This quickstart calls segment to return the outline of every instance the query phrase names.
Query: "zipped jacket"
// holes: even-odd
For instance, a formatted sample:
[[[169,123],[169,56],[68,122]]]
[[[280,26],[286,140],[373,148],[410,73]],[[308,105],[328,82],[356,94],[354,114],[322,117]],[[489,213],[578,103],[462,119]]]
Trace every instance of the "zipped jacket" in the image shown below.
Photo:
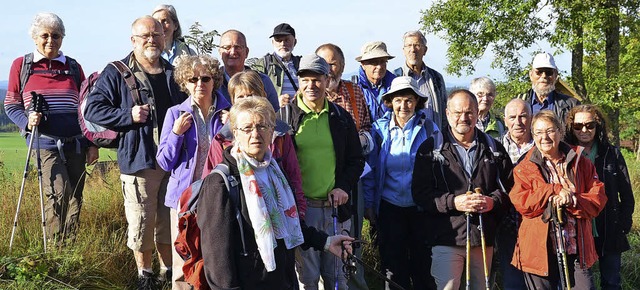
[[[493,246],[498,225],[507,208],[508,200],[506,193],[501,188],[500,183],[508,191],[512,185],[512,163],[501,143],[495,142],[496,152],[492,150],[487,140],[491,137],[474,127],[477,147],[473,169],[471,176],[467,177],[463,164],[460,160],[453,144],[455,141],[449,132],[450,128],[448,125],[443,131],[443,143],[440,151],[441,155],[435,154],[433,137],[428,138],[419,148],[416,156],[412,180],[412,194],[415,203],[427,211],[427,223],[428,241],[431,245],[452,246],[466,246],[467,234],[466,230],[467,220],[465,213],[456,209],[454,201],[455,197],[479,187],[484,195],[489,196],[493,201],[493,209],[483,214],[483,228],[487,246]],[[471,246],[481,246],[481,239],[478,215],[473,214],[471,218],[471,224],[469,236]]]
[[[540,151],[534,146],[514,169],[514,186],[509,196],[515,208],[522,216],[522,221],[518,234],[518,239],[511,264],[525,272],[541,276],[549,276],[548,255],[555,255],[553,249],[547,248],[547,241],[551,232],[548,223],[543,222],[542,215],[546,208],[550,197],[559,194],[563,187],[561,184],[551,183],[547,170],[543,169],[546,165]],[[566,155],[566,170],[568,177],[575,186],[577,202],[576,207],[567,207],[566,212],[577,219],[577,241],[579,260],[579,264],[582,269],[588,269],[596,262],[598,258],[595,250],[591,220],[596,217],[605,206],[607,198],[604,192],[604,184],[599,180],[594,165],[586,158],[579,156],[573,148],[562,142],[559,149]]]
[[[197,131],[197,126],[194,121],[184,134],[178,135],[172,132],[174,122],[184,112],[194,115],[191,98],[190,98],[180,104],[169,108],[165,118],[161,135],[160,142],[156,156],[157,162],[162,169],[171,173],[167,187],[167,191],[164,203],[167,207],[178,209],[178,201],[182,193],[194,180],[195,167],[199,156],[197,156],[198,140],[198,135],[205,133]],[[222,111],[229,109],[230,105],[222,95],[218,94],[215,90],[211,93],[216,94],[214,103],[215,109],[210,121],[207,125],[212,136],[215,136],[223,125],[221,119]],[[200,179],[199,175],[195,180]]]

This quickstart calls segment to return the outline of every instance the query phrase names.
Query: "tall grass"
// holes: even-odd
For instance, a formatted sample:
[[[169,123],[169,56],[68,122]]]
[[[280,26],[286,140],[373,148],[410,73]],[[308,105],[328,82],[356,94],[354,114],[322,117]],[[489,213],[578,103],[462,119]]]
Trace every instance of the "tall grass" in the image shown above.
[[[52,248],[43,255],[39,196],[36,176],[35,172],[30,172],[27,182],[13,249],[9,254],[9,242],[22,175],[18,170],[7,170],[0,161],[0,203],[3,209],[0,213],[0,289],[133,289],[135,284],[136,268],[131,252],[126,246],[126,221],[124,214],[117,167],[113,165],[100,172],[96,171],[87,177],[84,193],[84,200],[81,216],[81,226],[75,243],[64,248]],[[634,225],[629,237],[632,249],[623,254],[622,265],[623,289],[637,289],[640,283],[640,214],[638,209],[634,214]],[[635,193],[640,192],[640,163],[628,152],[624,152]],[[368,264],[380,269],[379,257],[376,247],[371,244],[366,244],[363,249],[363,260]],[[364,272],[370,289],[383,289],[384,282],[369,272]],[[369,224],[365,221],[362,237],[369,240]],[[636,208],[640,208],[640,198],[636,198]],[[593,267],[596,277],[598,277],[597,267]]]

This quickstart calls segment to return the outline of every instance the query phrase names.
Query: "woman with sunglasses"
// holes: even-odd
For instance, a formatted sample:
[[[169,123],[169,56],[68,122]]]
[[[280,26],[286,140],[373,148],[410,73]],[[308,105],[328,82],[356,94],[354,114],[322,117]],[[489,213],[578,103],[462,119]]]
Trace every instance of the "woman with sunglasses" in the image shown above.
[[[178,201],[183,191],[193,182],[201,177],[207,155],[212,139],[223,125],[221,118],[222,112],[231,106],[223,96],[216,92],[222,82],[222,72],[219,67],[219,61],[211,56],[205,55],[190,56],[185,54],[177,59],[174,76],[183,91],[189,94],[189,98],[180,104],[169,108],[165,117],[156,156],[158,164],[163,170],[171,172],[167,187],[166,196],[164,204],[171,209],[171,236],[174,241],[178,233]],[[181,268],[183,261],[173,249],[173,282],[180,278],[182,274]]]
[[[579,105],[571,110],[567,118],[567,134],[566,139],[568,143],[585,147],[583,155],[595,165],[599,178],[604,184],[608,201],[604,209],[595,220],[596,226],[594,237],[596,248],[599,257],[600,281],[601,289],[621,289],[621,253],[630,249],[627,237],[632,225],[632,215],[635,203],[626,163],[619,149],[609,142],[607,126],[605,116],[597,106],[591,105]]]

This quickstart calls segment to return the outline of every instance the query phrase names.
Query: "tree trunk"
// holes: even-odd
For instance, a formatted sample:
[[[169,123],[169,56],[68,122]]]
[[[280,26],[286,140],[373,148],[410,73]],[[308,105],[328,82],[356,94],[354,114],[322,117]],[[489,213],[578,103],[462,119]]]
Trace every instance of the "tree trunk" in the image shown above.
[[[608,110],[611,125],[612,141],[616,146],[619,146],[619,119],[620,111],[617,106],[620,100],[620,87],[618,83],[620,44],[620,15],[619,0],[607,0],[605,3],[605,22],[604,29],[606,41],[605,51],[606,53],[606,76],[608,85],[608,89],[611,94],[613,107]]]
[[[571,68],[572,80],[574,88],[578,94],[583,100],[583,102],[588,101],[586,87],[584,82],[583,69],[583,58],[584,54],[583,35],[583,29],[582,22],[576,20],[573,24],[574,39],[575,43],[572,48],[572,59]]]

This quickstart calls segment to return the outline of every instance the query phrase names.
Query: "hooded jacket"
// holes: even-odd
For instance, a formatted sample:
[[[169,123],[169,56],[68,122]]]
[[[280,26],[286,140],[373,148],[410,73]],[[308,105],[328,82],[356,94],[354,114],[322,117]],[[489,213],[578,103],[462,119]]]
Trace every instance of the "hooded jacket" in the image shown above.
[[[549,198],[560,193],[563,185],[550,183],[550,177],[546,171],[543,157],[538,149],[533,147],[514,169],[514,186],[510,193],[510,198],[515,208],[522,216],[522,221],[518,234],[518,239],[511,264],[525,272],[541,276],[549,276],[548,256],[555,254],[551,248],[547,248],[547,240],[550,234],[549,224],[542,221],[542,214],[547,207]],[[569,178],[575,186],[576,190],[577,206],[565,208],[568,213],[577,219],[577,242],[580,268],[586,269],[592,266],[598,258],[595,249],[591,221],[604,208],[607,198],[604,192],[604,184],[599,181],[595,168],[589,160],[576,154],[575,150],[565,143],[561,142],[559,150],[566,155],[567,173]]]

